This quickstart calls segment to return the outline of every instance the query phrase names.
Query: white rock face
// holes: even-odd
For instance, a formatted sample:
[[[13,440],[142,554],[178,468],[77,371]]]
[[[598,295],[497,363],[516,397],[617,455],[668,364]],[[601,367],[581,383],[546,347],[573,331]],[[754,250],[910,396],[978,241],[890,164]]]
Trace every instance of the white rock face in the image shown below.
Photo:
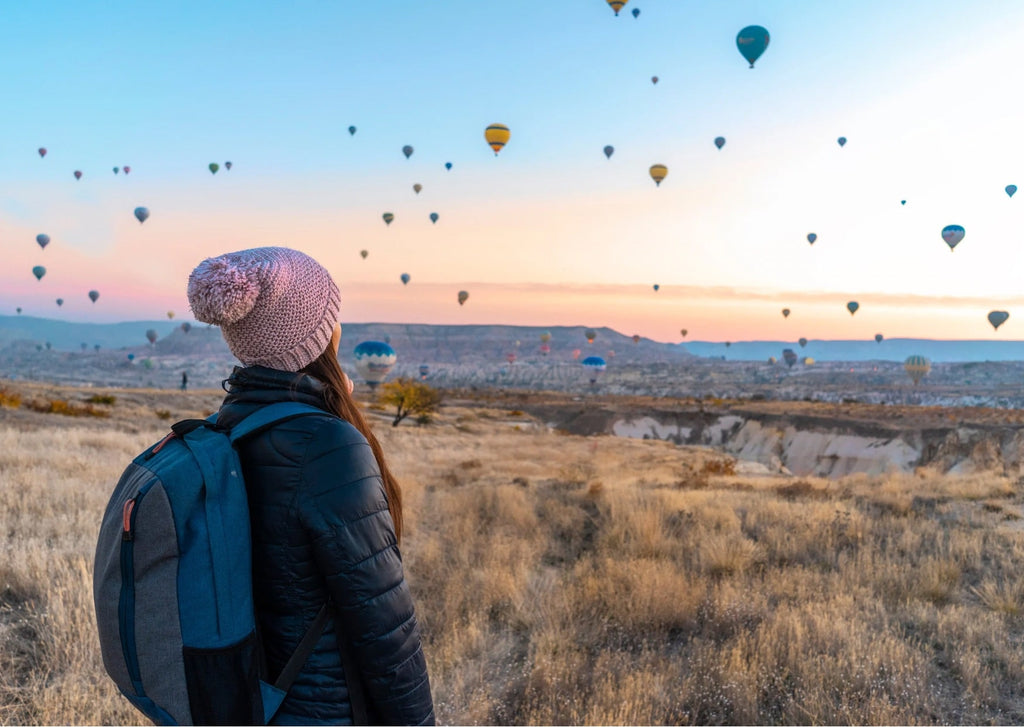
[[[687,441],[691,434],[692,429],[688,427],[682,427],[678,425],[665,424],[651,417],[643,417],[636,419],[628,419],[615,421],[611,429],[616,436],[641,439],[655,439],[671,441],[682,443]]]

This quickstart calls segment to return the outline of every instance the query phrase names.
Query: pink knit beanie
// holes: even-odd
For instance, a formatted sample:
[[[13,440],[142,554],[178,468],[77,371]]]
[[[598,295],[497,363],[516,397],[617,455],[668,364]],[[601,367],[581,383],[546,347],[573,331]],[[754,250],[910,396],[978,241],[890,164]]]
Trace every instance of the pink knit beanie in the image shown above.
[[[280,247],[265,247],[240,251],[206,259],[195,268],[189,277],[187,294],[190,306],[197,320],[219,326],[232,353],[246,366],[257,365],[292,372],[298,371],[319,357],[327,347],[340,315],[340,293],[328,272],[311,257],[292,249]]]

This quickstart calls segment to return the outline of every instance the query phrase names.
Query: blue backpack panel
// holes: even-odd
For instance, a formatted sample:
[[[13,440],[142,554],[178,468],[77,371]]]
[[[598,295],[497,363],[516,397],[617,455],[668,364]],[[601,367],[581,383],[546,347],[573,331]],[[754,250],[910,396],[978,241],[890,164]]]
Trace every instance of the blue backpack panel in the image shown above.
[[[284,420],[326,412],[308,405],[290,402],[267,405],[227,432],[216,427],[215,419],[179,421],[165,438],[139,455],[125,470],[110,499],[100,529],[95,559],[94,596],[99,637],[105,669],[125,696],[156,724],[268,724],[328,620],[327,604],[274,685],[265,681],[253,607],[250,525],[247,495],[235,443]]]

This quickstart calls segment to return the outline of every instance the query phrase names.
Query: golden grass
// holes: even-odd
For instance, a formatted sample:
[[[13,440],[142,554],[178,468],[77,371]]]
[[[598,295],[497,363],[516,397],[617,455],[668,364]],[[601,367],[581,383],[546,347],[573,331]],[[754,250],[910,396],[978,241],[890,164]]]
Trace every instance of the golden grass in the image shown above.
[[[416,596],[439,721],[453,723],[596,724],[779,723],[1000,723],[1024,721],[1024,578],[1024,528],[1008,513],[1020,511],[1021,488],[1007,477],[914,475],[828,480],[738,476],[721,454],[654,441],[558,435],[524,416],[483,409],[445,409],[435,426],[391,428],[382,416],[376,428],[407,497],[407,535],[403,546],[407,575]],[[34,420],[0,419],[0,536],[5,557],[0,562],[0,723],[137,723],[141,718],[116,693],[100,664],[91,603],[91,561],[100,515],[117,477],[129,459],[158,438],[166,426],[151,415],[157,406],[183,417],[200,415],[212,396],[157,402],[118,394],[118,407],[145,416],[141,430],[122,432],[124,419],[56,425],[48,415],[17,412]]]

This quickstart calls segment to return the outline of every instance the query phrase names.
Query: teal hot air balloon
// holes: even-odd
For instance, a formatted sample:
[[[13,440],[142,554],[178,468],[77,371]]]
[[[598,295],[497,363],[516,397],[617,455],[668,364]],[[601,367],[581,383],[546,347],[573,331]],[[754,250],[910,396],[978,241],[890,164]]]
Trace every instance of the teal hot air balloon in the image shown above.
[[[231,161],[226,161],[224,165],[227,170],[229,171],[231,170],[233,165]]]
[[[385,212],[382,216],[384,222],[389,226],[394,218],[394,214],[390,212]]]
[[[807,343],[808,342],[806,338],[802,337],[798,340],[798,345],[802,348],[806,347]]]
[[[409,274],[407,273],[402,273],[400,277],[401,281],[404,285],[407,285],[411,278]]]
[[[764,27],[754,25],[743,28],[738,34],[736,38],[736,44],[738,49],[741,54],[749,63],[752,70],[755,62],[764,52],[769,44],[770,37],[768,32]]]
[[[842,136],[837,139],[837,143],[838,143],[840,147],[844,147],[847,142],[847,141],[846,137]]]
[[[220,167],[218,163],[212,162],[208,164],[208,168],[211,174],[216,174]]]
[[[993,310],[988,314],[987,318],[989,322],[996,330],[1004,323],[1008,320],[1010,314],[1006,311],[1001,311]]]
[[[655,292],[659,291],[660,287],[660,285],[659,284],[655,284],[653,285],[653,289]]]
[[[818,236],[814,233],[810,233],[807,235],[807,239],[809,243],[809,244],[813,245],[816,241]]]
[[[965,233],[965,229],[959,225],[949,225],[942,229],[941,235],[943,239],[947,244],[951,251],[964,239]]]
[[[62,298],[57,298],[56,301],[56,303],[58,307],[62,307],[62,306],[64,302]]]
[[[905,206],[906,202],[906,200],[901,200],[901,206]]]
[[[438,222],[439,217],[438,213],[434,212],[430,213],[429,217],[432,223],[436,224],[437,220]]]
[[[100,296],[99,292],[95,290],[91,290],[88,292],[88,296],[92,303],[96,302]]]
[[[641,12],[640,8],[635,8],[632,10],[632,14],[634,18],[638,18]]]
[[[446,170],[449,171],[451,170],[453,166],[452,162],[446,162],[444,166],[445,166]]]
[[[134,215],[140,224],[144,223],[150,215],[148,208],[139,206],[134,209]]]
[[[851,316],[856,313],[860,306],[858,302],[854,301],[849,301],[846,306],[847,310],[850,312]]]
[[[348,129],[349,133],[354,136],[357,130],[356,126],[352,125],[354,126],[349,126]]]
[[[44,249],[50,243],[50,239],[49,235],[45,234],[40,234],[36,236],[36,241],[39,246]]]
[[[402,147],[402,152],[407,159],[410,158],[414,151],[413,147],[410,145],[406,145]]]
[[[726,141],[724,137],[719,136],[714,139],[714,143],[716,147],[720,150],[725,145]]]
[[[884,338],[883,334],[879,333],[875,334],[874,339],[877,343],[881,343]]]
[[[784,318],[788,318],[791,313],[790,309],[788,308],[783,308],[781,312],[784,317]]]
[[[787,366],[791,368],[795,365],[798,359],[796,353],[791,349],[783,349],[783,359]]]
[[[1005,187],[1005,191],[1009,197],[1013,196],[1017,190],[1017,185],[1010,184]]]
[[[36,280],[41,280],[46,273],[46,268],[43,266],[33,266],[32,270],[33,275],[38,279]]]
[[[603,149],[604,154],[609,160],[614,153],[614,147],[611,145],[606,145]]]
[[[397,356],[393,348],[388,344],[382,341],[363,341],[355,347],[353,353],[357,370],[370,387],[374,388],[384,380],[393,368],[397,360]]]
[[[601,356],[588,356],[581,362],[587,374],[591,385],[596,385],[597,381],[600,376],[606,369],[606,362]]]

